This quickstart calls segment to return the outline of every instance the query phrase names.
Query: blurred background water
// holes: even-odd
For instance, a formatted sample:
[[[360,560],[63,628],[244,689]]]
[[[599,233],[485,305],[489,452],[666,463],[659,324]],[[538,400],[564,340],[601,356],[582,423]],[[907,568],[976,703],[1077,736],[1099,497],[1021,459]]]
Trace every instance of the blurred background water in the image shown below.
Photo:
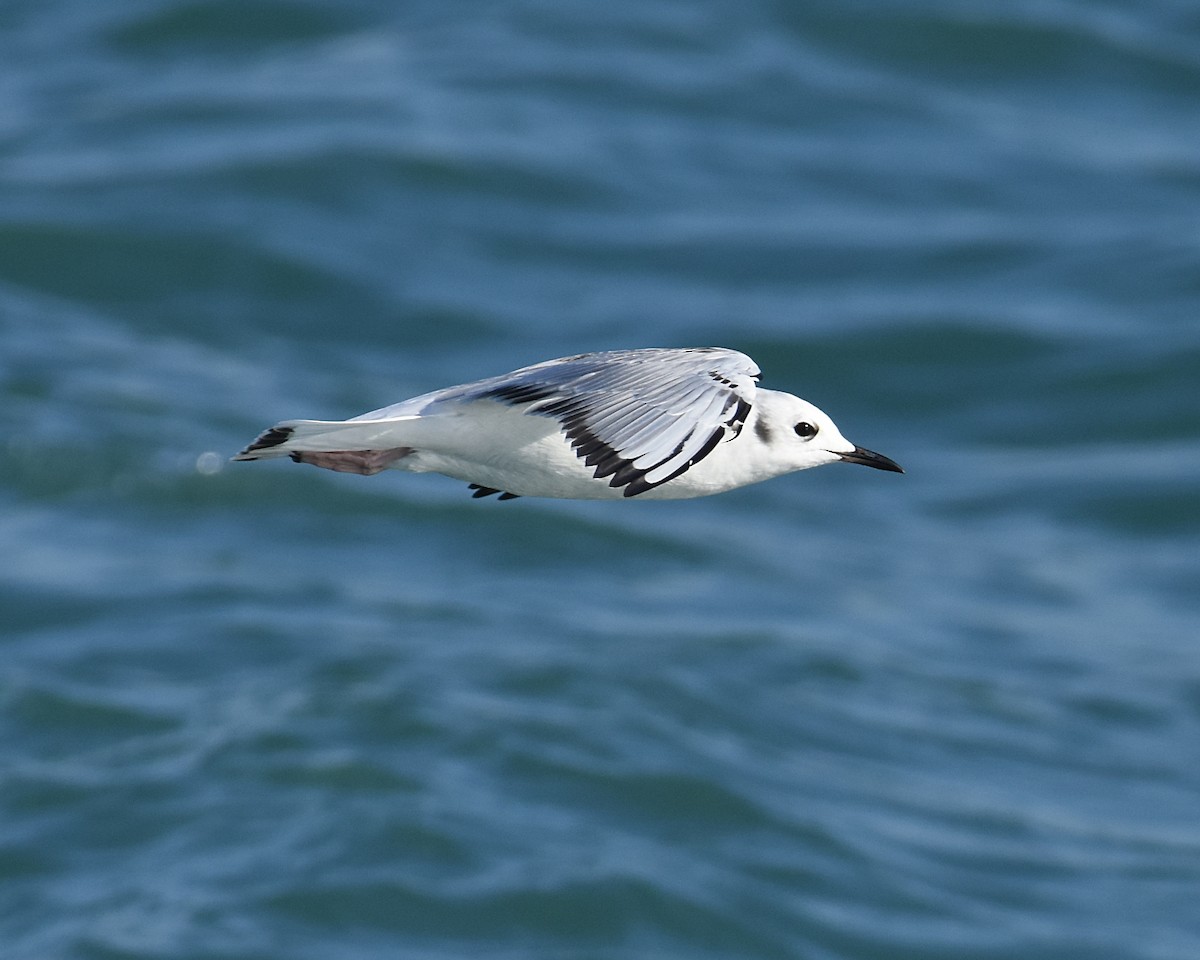
[[[4,958],[1120,958],[1192,960],[1200,955],[1200,7],[1180,0],[1060,0],[804,3],[785,0],[519,0],[487,4],[361,0],[4,0],[0,17],[0,947]],[[586,349],[713,344],[749,352],[769,385],[816,401],[855,441],[901,461],[906,477],[834,466],[692,503],[473,502],[463,484],[433,476],[348,477],[284,464],[228,464],[225,459],[277,418],[348,416],[428,390]]]

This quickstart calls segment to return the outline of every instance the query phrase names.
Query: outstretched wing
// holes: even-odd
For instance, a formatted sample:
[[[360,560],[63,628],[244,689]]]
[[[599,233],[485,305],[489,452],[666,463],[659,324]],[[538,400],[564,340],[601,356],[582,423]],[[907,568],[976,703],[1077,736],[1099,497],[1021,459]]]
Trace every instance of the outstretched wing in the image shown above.
[[[722,348],[628,350],[588,354],[545,362],[499,377],[444,392],[457,401],[492,400],[524,408],[523,413],[556,418],[575,451],[598,479],[611,478],[608,483],[629,498],[672,480],[709,455],[722,439],[737,436],[751,411],[759,369],[748,356]]]

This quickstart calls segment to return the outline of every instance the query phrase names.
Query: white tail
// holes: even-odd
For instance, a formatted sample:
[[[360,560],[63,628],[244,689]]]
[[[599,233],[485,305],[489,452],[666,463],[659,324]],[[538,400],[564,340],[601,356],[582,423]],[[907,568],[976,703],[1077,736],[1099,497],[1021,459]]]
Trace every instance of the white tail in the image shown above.
[[[266,459],[288,456],[296,462],[308,463],[336,471],[371,475],[376,473],[412,452],[412,448],[399,442],[404,423],[419,420],[418,415],[376,420],[329,421],[307,420],[283,421],[270,428],[232,459],[238,461]]]

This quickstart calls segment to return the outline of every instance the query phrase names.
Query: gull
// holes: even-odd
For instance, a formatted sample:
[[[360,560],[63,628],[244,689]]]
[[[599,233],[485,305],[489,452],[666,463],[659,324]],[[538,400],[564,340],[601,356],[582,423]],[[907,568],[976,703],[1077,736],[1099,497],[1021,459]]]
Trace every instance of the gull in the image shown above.
[[[531,365],[501,376],[438,390],[343,421],[287,420],[272,426],[232,459],[241,461],[283,457],[335,471],[372,475],[388,469],[438,473],[467,482],[475,498],[498,494],[501,500],[523,496],[578,499],[681,499],[712,495],[793,472],[841,461],[902,473],[895,461],[847,441],[829,416],[807,401],[783,392],[758,388],[759,367],[746,355],[723,347],[616,350],[581,354]]]

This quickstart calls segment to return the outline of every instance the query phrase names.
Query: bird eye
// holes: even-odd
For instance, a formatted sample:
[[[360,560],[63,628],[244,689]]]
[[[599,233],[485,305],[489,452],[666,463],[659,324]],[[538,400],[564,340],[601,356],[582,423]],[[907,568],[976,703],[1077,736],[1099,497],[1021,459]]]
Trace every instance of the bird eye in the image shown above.
[[[816,435],[818,431],[817,427],[807,421],[803,421],[796,424],[794,428],[796,434],[802,439],[806,440],[810,439]]]

